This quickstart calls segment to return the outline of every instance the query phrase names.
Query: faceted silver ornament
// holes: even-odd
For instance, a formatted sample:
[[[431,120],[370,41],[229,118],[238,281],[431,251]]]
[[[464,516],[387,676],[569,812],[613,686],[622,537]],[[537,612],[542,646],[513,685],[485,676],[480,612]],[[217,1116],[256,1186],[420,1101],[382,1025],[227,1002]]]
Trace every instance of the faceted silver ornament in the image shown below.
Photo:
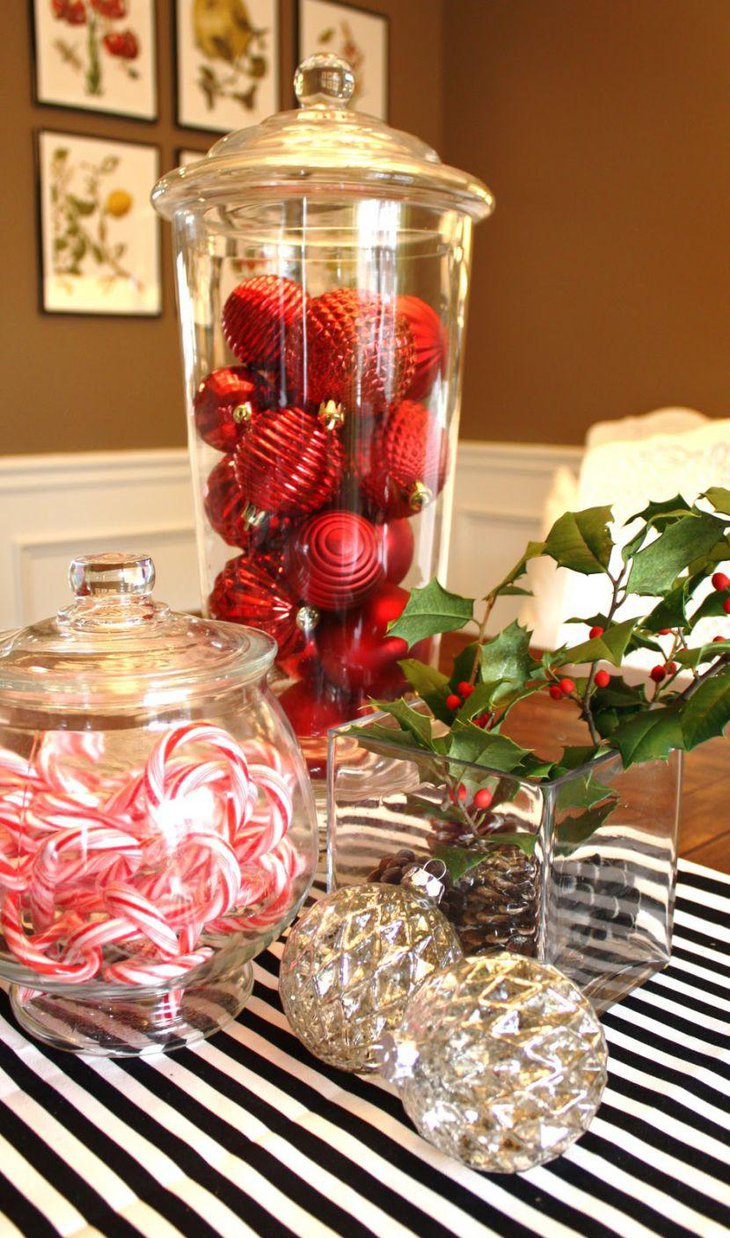
[[[415,987],[434,972],[463,957],[454,929],[438,909],[432,897],[406,883],[399,886],[369,883],[342,888],[321,899],[292,929],[283,954],[280,972],[280,997],[292,1029],[309,1051],[329,1064],[345,1070],[364,1071],[379,1069],[376,1047],[384,1034],[399,1027],[409,996]]]
[[[465,958],[427,979],[408,1004],[400,1030],[385,1039],[381,1052],[382,1072],[398,1086],[403,1106],[422,1136],[444,1152],[478,1169],[499,1173],[522,1171],[556,1158],[587,1130],[601,1101],[607,1073],[607,1051],[603,1031],[594,1009],[573,983],[554,967],[512,953]]]

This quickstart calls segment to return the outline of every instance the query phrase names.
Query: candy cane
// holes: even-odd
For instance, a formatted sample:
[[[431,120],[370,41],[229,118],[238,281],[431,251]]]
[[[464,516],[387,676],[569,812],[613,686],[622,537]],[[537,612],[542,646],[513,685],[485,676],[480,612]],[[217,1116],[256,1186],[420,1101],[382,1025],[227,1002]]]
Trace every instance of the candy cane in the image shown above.
[[[171,956],[179,953],[179,944],[177,935],[154,905],[131,886],[120,884],[109,884],[104,891],[104,900],[112,914],[127,920],[148,938],[162,954]]]
[[[193,968],[199,966],[210,958],[213,950],[205,947],[191,953],[181,954],[163,961],[152,961],[143,955],[136,955],[126,960],[107,965],[102,972],[103,979],[131,985],[149,985],[159,981],[177,979]]]
[[[284,837],[290,827],[293,807],[291,792],[281,775],[263,766],[251,766],[252,781],[266,795],[266,805],[255,810],[246,828],[237,833],[234,844],[236,854],[241,862],[249,862],[274,849]]]
[[[82,983],[92,979],[98,972],[101,966],[102,958],[100,950],[91,950],[84,953],[78,963],[65,963],[49,957],[45,950],[38,947],[26,935],[22,927],[18,898],[13,894],[7,894],[2,911],[1,922],[5,939],[10,950],[20,962],[50,979],[62,980],[71,983]]]
[[[198,743],[211,746],[228,757],[229,786],[231,797],[241,818],[245,815],[248,799],[249,778],[247,762],[240,745],[221,728],[209,723],[192,723],[183,725],[164,734],[150,754],[145,771],[145,786],[148,802],[152,809],[161,807],[167,797],[166,778],[166,767],[173,753],[180,747],[187,744]]]

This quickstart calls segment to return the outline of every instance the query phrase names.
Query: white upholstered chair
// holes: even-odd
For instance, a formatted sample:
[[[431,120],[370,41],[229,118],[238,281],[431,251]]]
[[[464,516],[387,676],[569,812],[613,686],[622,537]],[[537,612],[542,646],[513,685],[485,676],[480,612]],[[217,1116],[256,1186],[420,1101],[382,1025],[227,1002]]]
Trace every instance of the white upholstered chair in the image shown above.
[[[730,486],[730,419],[710,419],[692,410],[668,408],[655,411],[642,416],[597,423],[588,432],[585,451],[578,477],[564,467],[557,471],[544,509],[544,534],[564,511],[611,503],[620,542],[622,525],[650,501],[668,499],[680,492],[689,502],[712,485]],[[526,602],[522,617],[534,631],[536,645],[553,648],[569,639],[572,643],[586,635],[586,629],[565,621],[573,616],[605,610],[605,592],[600,578],[584,577],[556,569],[549,561],[538,560],[531,566],[530,583],[534,596]],[[706,620],[697,627],[697,641],[721,631],[730,633],[730,619],[724,622]],[[640,665],[656,659],[649,652],[646,657],[634,655],[632,659]]]

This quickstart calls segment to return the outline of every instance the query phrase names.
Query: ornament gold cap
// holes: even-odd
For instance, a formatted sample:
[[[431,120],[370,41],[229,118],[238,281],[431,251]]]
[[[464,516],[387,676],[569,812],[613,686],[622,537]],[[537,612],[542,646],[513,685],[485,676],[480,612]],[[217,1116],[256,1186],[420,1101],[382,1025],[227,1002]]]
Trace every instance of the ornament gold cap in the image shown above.
[[[317,415],[318,419],[325,429],[330,431],[343,425],[345,418],[345,411],[343,405],[331,399],[321,403]]]
[[[249,503],[244,506],[241,516],[241,519],[244,527],[248,529],[252,529],[260,527],[263,523],[266,517],[266,512],[256,507],[253,503]]]
[[[408,495],[408,500],[410,508],[415,512],[420,512],[422,508],[432,501],[433,497],[433,493],[429,487],[420,481],[416,481],[409,490]]]
[[[253,407],[250,401],[247,401],[238,405],[233,409],[232,416],[234,421],[238,424],[244,424],[250,422],[254,413]]]
[[[318,625],[320,618],[320,613],[318,609],[311,605],[303,605],[297,612],[295,616],[295,624],[305,635],[309,635]]]

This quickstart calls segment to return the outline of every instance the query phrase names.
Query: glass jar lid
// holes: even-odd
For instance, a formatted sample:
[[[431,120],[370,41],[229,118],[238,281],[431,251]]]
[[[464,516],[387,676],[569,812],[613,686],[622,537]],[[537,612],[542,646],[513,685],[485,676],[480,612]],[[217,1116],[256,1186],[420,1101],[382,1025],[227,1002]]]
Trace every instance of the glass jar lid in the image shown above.
[[[130,553],[109,553],[73,559],[68,576],[76,599],[55,616],[18,631],[0,635],[0,704],[12,707],[24,707],[51,713],[62,711],[146,711],[199,699],[260,678],[272,663],[277,645],[270,637],[257,630],[178,613],[151,598],[156,573],[151,557]]]
[[[375,117],[348,110],[356,80],[347,62],[328,54],[317,54],[302,62],[295,75],[294,87],[301,109],[274,114],[261,123],[226,135],[198,162],[170,172],[157,183],[152,195],[153,205],[168,220],[181,210],[200,214],[213,206],[223,207],[243,198],[273,192],[280,196],[323,192],[402,199],[443,209],[455,208],[479,220],[492,213],[495,198],[483,183],[464,172],[442,163],[434,150],[415,137],[392,128]]]

